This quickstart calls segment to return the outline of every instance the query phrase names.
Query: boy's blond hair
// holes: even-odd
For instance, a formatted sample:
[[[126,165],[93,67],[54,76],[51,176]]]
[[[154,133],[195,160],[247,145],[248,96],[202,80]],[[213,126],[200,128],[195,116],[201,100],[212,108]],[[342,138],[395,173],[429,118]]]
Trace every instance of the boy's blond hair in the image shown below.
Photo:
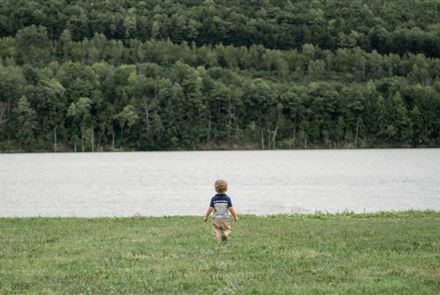
[[[222,179],[217,179],[215,182],[215,191],[218,193],[225,193],[227,191],[228,187],[228,185],[226,181]]]

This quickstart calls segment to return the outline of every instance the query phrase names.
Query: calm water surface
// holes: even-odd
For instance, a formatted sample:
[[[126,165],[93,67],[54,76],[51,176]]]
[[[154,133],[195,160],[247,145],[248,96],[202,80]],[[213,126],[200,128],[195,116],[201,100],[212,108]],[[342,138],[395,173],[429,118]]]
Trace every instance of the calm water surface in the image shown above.
[[[0,216],[131,216],[136,214],[152,216],[171,215],[203,215],[213,194],[213,183],[216,178],[226,178],[230,185],[229,194],[238,213],[257,214],[292,213],[311,213],[317,210],[332,212],[347,210],[358,212],[366,212],[391,210],[426,209],[440,210],[440,149],[388,149],[384,150],[324,150],[302,151],[232,151],[210,152],[161,152],[38,154],[0,154]]]

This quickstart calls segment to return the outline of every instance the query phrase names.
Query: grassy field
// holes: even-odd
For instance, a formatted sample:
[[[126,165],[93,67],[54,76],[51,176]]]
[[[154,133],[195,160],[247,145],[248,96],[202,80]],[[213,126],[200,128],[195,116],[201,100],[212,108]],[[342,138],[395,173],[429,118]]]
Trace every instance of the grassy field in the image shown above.
[[[240,216],[240,222],[232,224],[234,233],[226,244],[215,244],[209,224],[204,224],[201,217],[125,218],[0,218],[0,293],[81,293],[106,294],[110,293],[155,294],[183,293],[246,294],[320,294],[324,293],[377,294],[440,294],[440,212],[401,212],[400,213],[350,214],[279,215],[266,217]]]

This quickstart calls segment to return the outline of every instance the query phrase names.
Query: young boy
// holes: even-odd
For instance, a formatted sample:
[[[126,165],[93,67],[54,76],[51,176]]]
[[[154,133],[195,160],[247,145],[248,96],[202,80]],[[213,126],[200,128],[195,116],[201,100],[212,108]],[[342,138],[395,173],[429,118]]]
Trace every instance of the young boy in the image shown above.
[[[228,186],[227,182],[223,179],[219,179],[215,181],[214,187],[217,194],[211,198],[210,205],[204,217],[204,221],[207,222],[209,215],[214,211],[213,217],[213,221],[212,226],[215,234],[215,238],[217,242],[226,241],[231,231],[228,210],[233,217],[234,221],[237,222],[238,218],[232,205],[231,199],[225,194],[227,190]]]

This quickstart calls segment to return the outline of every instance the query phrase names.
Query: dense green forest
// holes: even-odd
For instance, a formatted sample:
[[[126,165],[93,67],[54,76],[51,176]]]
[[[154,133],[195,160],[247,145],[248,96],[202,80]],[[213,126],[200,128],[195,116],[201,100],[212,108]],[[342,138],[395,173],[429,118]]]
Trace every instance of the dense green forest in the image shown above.
[[[138,0],[76,1],[56,0],[22,1],[0,0],[0,151],[55,151],[148,150],[242,148],[274,149],[279,148],[304,148],[440,146],[440,1],[340,0],[254,1]]]

